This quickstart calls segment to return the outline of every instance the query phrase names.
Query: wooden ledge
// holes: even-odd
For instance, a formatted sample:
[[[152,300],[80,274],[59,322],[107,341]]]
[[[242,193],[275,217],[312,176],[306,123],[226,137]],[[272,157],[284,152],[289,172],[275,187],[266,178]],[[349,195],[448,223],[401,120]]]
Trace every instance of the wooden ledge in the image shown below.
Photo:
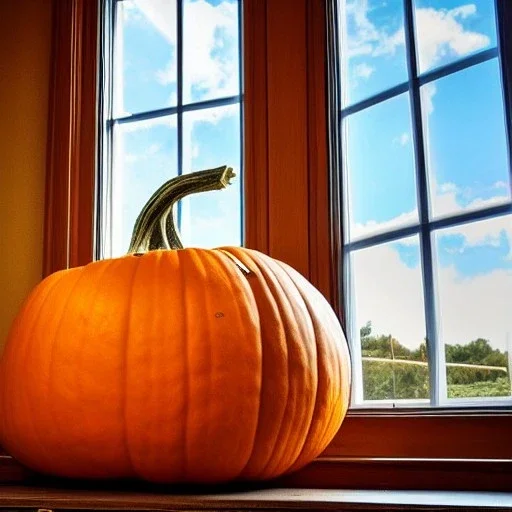
[[[301,470],[272,482],[272,487],[301,489],[310,488],[332,490],[355,489],[365,490],[382,489],[401,491],[468,491],[491,492],[512,492],[512,460],[508,459],[495,460],[491,459],[464,459],[360,458],[320,457]],[[11,457],[0,455],[0,486],[14,485],[35,488],[49,488],[63,485],[61,480],[42,477],[24,468]],[[127,483],[114,483],[77,482],[68,484],[75,488],[86,489],[123,488]],[[245,486],[244,490],[263,487]],[[132,484],[127,485],[133,490]]]
[[[512,493],[441,492],[415,491],[405,491],[290,489],[285,488],[256,490],[218,494],[172,494],[154,491],[139,491],[114,489],[84,490],[86,489],[13,486],[0,486],[0,508],[32,508],[89,510],[150,510],[154,511],[181,510],[270,510],[413,510],[457,510],[463,509],[500,511],[512,509]]]

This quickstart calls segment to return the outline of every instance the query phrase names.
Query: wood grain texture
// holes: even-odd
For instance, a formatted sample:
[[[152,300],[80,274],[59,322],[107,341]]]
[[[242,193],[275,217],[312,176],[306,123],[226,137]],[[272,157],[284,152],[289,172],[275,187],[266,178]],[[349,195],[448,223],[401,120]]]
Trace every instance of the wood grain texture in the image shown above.
[[[333,253],[333,242],[330,213],[332,197],[330,189],[330,178],[328,152],[327,103],[327,90],[328,84],[326,56],[327,56],[326,10],[325,1],[309,1],[307,5],[307,93],[308,105],[307,114],[309,197],[309,278],[329,301],[338,315],[341,317],[340,292],[337,286],[337,259]]]
[[[245,0],[244,5],[244,110],[246,245],[266,253],[293,266],[314,284],[333,305],[336,295],[333,285],[331,259],[327,149],[326,94],[326,71],[325,2],[321,0]]]
[[[357,459],[327,457],[318,459],[302,470],[280,480],[278,484],[287,487],[314,487],[328,489],[368,489],[450,491],[495,491],[508,492],[512,491],[512,460],[472,460],[438,459],[361,458]]]
[[[512,431],[512,411],[456,410],[437,411],[433,410],[413,411],[376,411],[358,412],[351,409],[334,439],[325,451],[323,456],[362,457],[422,458],[489,459],[512,459],[512,445],[508,440]]]
[[[267,104],[267,49],[266,10],[267,0],[245,0],[244,5],[243,28],[244,82],[243,87],[244,99],[243,103],[244,177],[244,224],[245,246],[269,254],[269,232],[268,203],[269,199],[268,184],[268,127]]]
[[[106,486],[97,489],[75,486],[61,486],[36,487],[10,486],[0,487],[0,508],[35,508],[85,510],[284,510],[331,510],[335,511],[358,510],[441,510],[446,511],[468,509],[475,511],[482,510],[509,510],[512,506],[512,495],[503,493],[453,492],[423,492],[417,491],[399,492],[349,490],[341,491],[333,491],[311,488],[303,489],[283,488],[251,489],[236,487],[226,490],[185,489],[153,488],[134,486]]]
[[[267,33],[268,55],[267,67],[268,97],[269,219],[269,248],[271,256],[288,263],[309,279],[308,186],[308,159],[307,76],[307,46],[305,37],[307,24],[307,0],[274,0],[267,3]]]
[[[98,2],[61,0],[54,2],[53,19],[52,62],[49,104],[44,234],[43,276],[65,268],[81,265],[91,261],[93,254],[93,222],[96,139],[97,46]]]

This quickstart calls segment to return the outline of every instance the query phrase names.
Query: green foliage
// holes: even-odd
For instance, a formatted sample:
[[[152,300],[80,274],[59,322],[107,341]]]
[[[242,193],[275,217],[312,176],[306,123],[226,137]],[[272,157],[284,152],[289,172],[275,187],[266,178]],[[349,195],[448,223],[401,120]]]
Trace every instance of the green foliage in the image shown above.
[[[383,362],[363,361],[364,389],[364,399],[369,400],[415,399],[429,399],[429,379],[427,366],[415,366],[403,364],[391,364]]]
[[[510,396],[511,389],[508,377],[499,377],[493,382],[484,381],[482,382],[476,382],[469,384],[464,384],[448,385],[448,398],[455,398],[478,397],[505,397]]]
[[[429,398],[429,379],[428,366],[395,362],[396,363],[363,360],[364,399],[370,400],[415,399]],[[511,386],[508,374],[500,370],[447,366],[448,397],[452,398],[473,397],[488,397],[511,396]],[[426,340],[415,350],[411,350],[401,344],[391,335],[372,336],[372,323],[368,322],[360,330],[362,356],[366,358],[377,358],[428,362]],[[488,340],[479,338],[464,345],[445,345],[446,362],[503,367],[508,367],[508,355],[497,349],[493,349]]]

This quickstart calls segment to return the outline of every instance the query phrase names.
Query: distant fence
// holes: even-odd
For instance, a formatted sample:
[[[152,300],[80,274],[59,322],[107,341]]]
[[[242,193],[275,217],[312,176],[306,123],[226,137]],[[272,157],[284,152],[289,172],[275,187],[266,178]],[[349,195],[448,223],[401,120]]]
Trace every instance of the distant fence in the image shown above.
[[[400,359],[393,359],[363,356],[361,360],[365,361],[382,362],[386,363],[399,364],[404,364],[424,366],[428,366],[428,362]],[[506,373],[508,372],[508,368],[504,367],[485,365],[481,365],[465,363],[445,363],[447,367],[462,367],[467,368],[489,370],[493,370],[502,371]]]

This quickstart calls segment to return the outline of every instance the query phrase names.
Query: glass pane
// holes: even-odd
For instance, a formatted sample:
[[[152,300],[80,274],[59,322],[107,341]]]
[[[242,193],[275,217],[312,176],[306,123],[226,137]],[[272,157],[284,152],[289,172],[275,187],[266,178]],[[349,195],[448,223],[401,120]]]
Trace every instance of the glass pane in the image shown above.
[[[445,65],[482,50],[496,46],[496,22],[494,4],[494,0],[472,0],[468,2],[464,0],[414,0],[415,8],[415,19],[418,54],[418,66],[421,73],[440,66]]]
[[[403,1],[395,1],[369,0],[365,1],[355,0],[340,0],[340,21],[341,43],[340,55],[342,60],[342,91],[343,107],[353,104],[406,81],[408,77],[405,46]]]
[[[237,95],[239,94],[239,50],[238,39],[239,33],[238,0],[184,0],[183,58],[183,102],[187,103]]]
[[[117,3],[118,15],[118,35],[115,47],[115,61],[114,92],[115,114],[119,117],[127,114],[163,108],[177,104],[176,83],[176,0],[124,0]]]
[[[127,251],[136,219],[142,208],[149,198],[164,182],[177,175],[177,141],[176,116],[169,116],[146,121],[126,123],[115,126],[114,139],[114,158],[112,192],[112,256],[118,256],[123,254]]]
[[[348,181],[348,212],[351,240],[400,227],[418,220],[416,201],[416,184],[413,147],[411,133],[411,120],[408,94],[404,94],[389,100],[378,104],[346,118],[343,123],[345,175]]]
[[[353,292],[354,318],[361,349],[362,361],[363,395],[365,400],[429,399],[429,382],[428,361],[425,340],[425,328],[419,240],[416,236],[356,251],[351,254],[351,274],[354,285]]]
[[[447,367],[448,398],[488,397],[511,396],[511,391],[508,354],[511,350],[512,336],[512,316],[509,311],[512,300],[512,215],[490,219],[436,231],[435,239],[437,262],[436,271],[440,317],[440,341],[444,344]]]
[[[426,85],[421,90],[432,215],[436,217],[478,209],[510,200],[510,177],[508,167],[507,144],[503,103],[498,61],[494,59]]]
[[[240,147],[240,111],[239,104],[221,107],[199,110],[185,113],[183,117],[183,145],[184,173],[225,165],[232,166],[237,176],[226,189],[199,194],[183,199],[181,207],[181,229],[185,246],[212,248],[225,245],[241,245],[241,181],[240,170],[241,166]]]

